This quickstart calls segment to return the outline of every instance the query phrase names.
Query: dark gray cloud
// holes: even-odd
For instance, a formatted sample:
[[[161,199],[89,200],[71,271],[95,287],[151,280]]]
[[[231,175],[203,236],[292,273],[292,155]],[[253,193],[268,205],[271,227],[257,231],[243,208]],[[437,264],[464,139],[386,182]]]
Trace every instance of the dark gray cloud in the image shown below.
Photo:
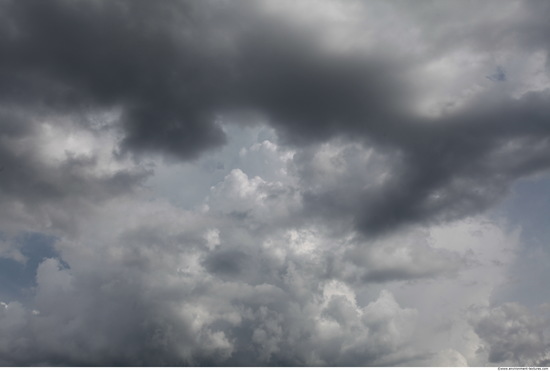
[[[88,104],[106,106],[122,105],[124,111],[125,147],[136,150],[154,150],[184,158],[193,157],[205,149],[222,144],[225,137],[216,122],[216,116],[227,110],[253,109],[268,115],[275,125],[289,131],[288,140],[295,142],[300,140],[325,139],[340,132],[340,126],[352,128],[394,109],[399,93],[395,76],[398,68],[390,69],[377,56],[366,60],[357,56],[328,56],[320,50],[312,30],[301,30],[258,10],[258,6],[238,2],[231,5],[223,2],[168,2],[156,7],[146,2],[103,2],[91,1],[75,4],[59,1],[49,2],[3,2],[3,12],[9,20],[4,26],[2,41],[6,56],[3,60],[3,96],[6,101],[50,107],[63,110],[77,110]]]
[[[512,182],[519,178],[548,168],[549,136],[547,121],[549,112],[545,107],[549,97],[548,91],[526,95],[518,101],[506,100],[494,102],[484,100],[445,120],[430,124],[438,127],[412,128],[405,138],[398,138],[406,152],[403,169],[385,188],[380,194],[368,197],[365,203],[367,210],[357,220],[361,229],[372,231],[389,228],[404,222],[413,221],[421,222],[435,218],[443,221],[455,219],[477,213],[492,205],[507,193]]]
[[[494,44],[494,51],[501,47],[494,33],[477,40],[486,28],[479,15],[471,21],[448,26],[436,21],[419,29],[429,46],[422,60],[399,58],[384,50],[332,52],[323,45],[325,41],[319,34],[325,23],[299,25],[288,13],[269,12],[266,3],[169,1],[160,5],[142,1],[124,2],[84,1],[76,4],[64,1],[41,2],[37,1],[11,2],[2,3],[3,16],[9,20],[2,25],[2,98],[5,103],[78,113],[86,105],[121,108],[122,151],[159,152],[169,157],[189,159],[224,143],[225,135],[219,125],[224,115],[249,109],[264,116],[286,142],[297,146],[341,136],[374,142],[401,154],[403,164],[394,169],[392,179],[380,192],[358,194],[360,210],[341,207],[343,215],[352,215],[358,228],[368,234],[379,233],[404,223],[452,219],[484,210],[502,197],[515,179],[549,167],[542,149],[523,148],[509,154],[515,159],[490,157],[513,141],[532,138],[542,142],[550,134],[544,122],[548,119],[547,92],[530,93],[519,100],[487,94],[453,112],[437,118],[426,118],[412,112],[409,106],[416,93],[414,73],[428,60],[449,52],[449,44],[460,50]],[[526,48],[520,42],[526,35],[547,33],[546,29],[537,22],[530,27],[523,21],[540,18],[529,4],[521,4],[521,14],[503,38],[510,49]],[[418,25],[426,18],[453,18],[454,3],[427,9],[425,14],[413,12],[407,22]],[[328,214],[335,215],[334,205],[342,195],[305,193],[316,214],[326,208]],[[467,33],[455,45],[451,31],[469,26]],[[427,32],[439,27],[444,31],[434,40]],[[498,24],[485,9],[481,13],[491,23]],[[539,47],[546,47],[542,38],[530,38]],[[464,6],[461,11],[468,13],[474,10]]]
[[[206,25],[200,14],[191,12],[199,6],[189,2],[168,2],[157,7],[147,2],[104,2],[90,1],[74,4],[63,1],[48,2],[29,1],[25,2],[3,2],[2,11],[9,21],[4,24],[2,35],[2,49],[5,54],[2,64],[2,96],[9,102],[47,106],[54,109],[77,111],[87,105],[111,106],[122,105],[127,116],[124,122],[127,132],[125,143],[127,147],[158,150],[186,158],[205,148],[223,143],[223,133],[210,120],[210,106],[217,100],[218,88],[228,85],[222,81],[229,75],[217,76],[224,62],[210,54],[201,30]],[[184,29],[177,29],[177,25],[184,25]],[[198,22],[199,27],[192,26]]]

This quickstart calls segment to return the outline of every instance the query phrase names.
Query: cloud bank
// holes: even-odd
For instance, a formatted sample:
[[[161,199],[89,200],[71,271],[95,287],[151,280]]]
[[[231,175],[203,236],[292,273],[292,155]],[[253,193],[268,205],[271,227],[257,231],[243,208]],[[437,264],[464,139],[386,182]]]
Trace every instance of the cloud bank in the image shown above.
[[[521,229],[492,214],[518,181],[544,175],[550,166],[548,5],[526,1],[488,2],[476,6],[455,1],[430,2],[326,1],[162,1],[5,1],[0,2],[0,255],[6,267],[26,266],[20,279],[6,274],[0,296],[0,365],[271,365],[275,366],[444,365],[548,364],[548,321],[541,306],[524,305],[511,293],[507,303],[498,299],[514,279],[514,264],[528,264]],[[31,242],[21,237],[30,233],[39,237]]]

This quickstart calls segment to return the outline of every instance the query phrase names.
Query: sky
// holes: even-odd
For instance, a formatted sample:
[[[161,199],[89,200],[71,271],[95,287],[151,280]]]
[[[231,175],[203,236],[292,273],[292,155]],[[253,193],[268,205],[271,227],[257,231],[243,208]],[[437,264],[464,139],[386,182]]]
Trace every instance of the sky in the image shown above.
[[[550,192],[550,3],[544,1],[246,0],[0,0],[0,366],[550,366]]]

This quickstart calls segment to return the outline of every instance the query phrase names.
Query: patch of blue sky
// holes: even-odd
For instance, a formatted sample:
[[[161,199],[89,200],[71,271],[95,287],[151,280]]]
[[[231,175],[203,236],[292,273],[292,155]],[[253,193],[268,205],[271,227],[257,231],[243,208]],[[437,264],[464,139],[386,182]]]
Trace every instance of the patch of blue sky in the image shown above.
[[[56,238],[50,235],[38,233],[23,233],[16,238],[13,242],[25,258],[25,262],[21,262],[8,258],[0,258],[0,301],[8,302],[13,300],[24,301],[31,292],[36,283],[36,275],[37,269],[41,262],[49,258],[57,258],[61,261],[59,255],[55,250],[55,244]],[[62,261],[62,264],[68,267],[66,263]]]
[[[490,75],[486,76],[489,80],[496,82],[502,82],[507,80],[507,76],[505,71],[503,67],[498,65],[494,73]]]

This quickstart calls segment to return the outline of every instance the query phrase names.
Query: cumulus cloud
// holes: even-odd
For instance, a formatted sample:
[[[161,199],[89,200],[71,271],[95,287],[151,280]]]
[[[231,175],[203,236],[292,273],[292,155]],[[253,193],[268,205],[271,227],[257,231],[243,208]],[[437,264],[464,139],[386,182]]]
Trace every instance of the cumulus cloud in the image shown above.
[[[488,353],[488,362],[503,364],[507,362],[515,362],[519,364],[529,364],[543,366],[548,364],[550,356],[548,349],[549,344],[548,333],[548,316],[533,314],[525,307],[517,303],[506,303],[492,308],[483,307],[471,309],[471,318],[476,332],[483,341],[484,345],[480,350]],[[543,312],[548,308],[541,308]]]
[[[1,215],[4,233],[13,234],[29,229],[37,231],[68,231],[74,227],[74,215],[83,212],[98,203],[130,192],[143,182],[151,171],[145,167],[124,161],[117,161],[111,152],[116,140],[112,131],[92,128],[86,130],[76,123],[72,122],[72,118],[59,115],[33,117],[18,110],[6,110],[2,113],[0,132],[2,175],[0,203],[6,212]]]
[[[53,258],[45,260],[39,265],[36,275],[36,293],[26,308],[17,302],[6,303],[0,323],[8,329],[12,341],[2,345],[2,360],[7,365],[70,365],[175,365],[314,364],[323,365],[371,363],[404,347],[414,326],[415,310],[400,307],[390,292],[382,291],[378,299],[364,306],[358,304],[353,289],[346,283],[334,278],[320,276],[316,264],[308,259],[308,250],[298,252],[295,245],[283,245],[283,259],[277,259],[273,249],[254,246],[266,234],[242,221],[239,229],[225,223],[218,215],[185,212],[162,202],[132,204],[127,201],[104,208],[109,219],[100,218],[76,239],[66,238],[57,245],[66,260],[65,265]],[[115,230],[105,227],[114,223],[118,226]],[[145,217],[152,212],[157,216],[153,219]],[[348,337],[351,330],[358,336]],[[218,230],[209,229],[218,224]]]
[[[454,236],[429,236],[429,231],[413,231],[401,237],[388,237],[367,243],[350,229],[348,236],[338,237],[333,232],[308,225],[290,225],[275,212],[271,217],[262,202],[246,202],[246,198],[261,199],[265,194],[268,182],[257,179],[255,187],[243,187],[243,193],[235,192],[232,181],[239,180],[250,186],[253,178],[235,169],[210,192],[229,201],[221,207],[205,207],[192,211],[184,210],[145,193],[138,198],[120,197],[105,201],[96,215],[85,219],[86,227],[75,236],[66,235],[55,244],[64,261],[54,257],[43,261],[36,270],[36,291],[28,303],[9,302],[0,323],[9,330],[10,341],[2,345],[2,360],[5,365],[377,365],[420,364],[460,364],[464,356],[456,349],[444,348],[432,356],[433,348],[424,348],[412,341],[419,332],[424,317],[431,314],[417,310],[418,302],[409,300],[398,286],[381,289],[375,286],[387,283],[417,282],[426,296],[420,300],[430,306],[429,295],[421,282],[428,278],[453,281],[460,272],[465,280],[482,279],[481,268],[476,276],[460,267],[464,260],[490,265],[493,253],[481,260],[469,253],[474,241],[481,245],[503,246],[498,230],[489,230],[485,241],[471,235],[468,230],[452,229]],[[247,218],[236,216],[244,202],[249,214]],[[489,284],[473,302],[485,297],[493,285]],[[471,290],[458,284],[469,296]]]
[[[451,1],[414,3],[362,1],[125,1],[6,1],[0,3],[0,184],[0,264],[25,272],[23,278],[3,274],[0,300],[0,364],[5,365],[270,366],[465,365],[548,363],[548,320],[521,304],[502,304],[493,294],[509,284],[522,251],[521,231],[486,212],[506,196],[517,180],[546,172],[550,166],[549,90],[547,5],[531,2],[488,2],[478,6]],[[40,253],[24,249],[27,235],[43,236],[33,241]]]

